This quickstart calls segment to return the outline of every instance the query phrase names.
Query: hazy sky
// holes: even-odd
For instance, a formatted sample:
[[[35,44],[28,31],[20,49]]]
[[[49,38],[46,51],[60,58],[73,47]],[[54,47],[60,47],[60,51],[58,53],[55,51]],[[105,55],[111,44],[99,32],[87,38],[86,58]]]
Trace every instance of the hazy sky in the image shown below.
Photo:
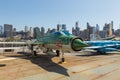
[[[47,28],[56,28],[56,25],[59,23],[68,25],[67,26],[67,30],[68,28],[71,32],[72,27],[76,26],[75,25],[76,20],[77,21],[79,22],[79,26],[81,29],[85,29],[86,27],[86,23],[89,22],[90,24],[91,25],[96,26],[94,25],[99,24],[102,30],[104,24],[106,23],[110,23],[112,19],[114,22],[114,29],[119,28],[120,20],[120,0],[0,0],[0,25],[7,24],[13,24],[13,27],[16,27],[18,31],[24,29],[24,26],[33,26],[31,27],[39,26],[39,27],[43,26]]]

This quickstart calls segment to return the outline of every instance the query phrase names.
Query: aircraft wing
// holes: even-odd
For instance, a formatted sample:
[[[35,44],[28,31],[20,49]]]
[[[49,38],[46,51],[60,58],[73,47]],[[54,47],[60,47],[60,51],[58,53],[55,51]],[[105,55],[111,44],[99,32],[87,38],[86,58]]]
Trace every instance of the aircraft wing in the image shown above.
[[[92,50],[96,49],[99,49],[104,47],[102,46],[89,46],[91,47],[86,47],[83,49],[94,49]]]
[[[103,41],[105,42],[100,41],[96,42],[98,41],[89,41],[91,42],[86,42],[89,46],[90,44],[90,46],[83,48],[85,49],[89,49],[94,50],[98,52],[103,53],[114,51],[116,51],[120,50],[120,42],[114,41]]]
[[[120,47],[120,44],[113,44],[111,45],[105,45],[102,47],[107,48],[115,48]]]
[[[120,46],[120,44],[116,45],[117,44],[114,45],[109,45],[99,46],[95,46],[85,47],[85,49],[89,49],[99,51],[104,52],[117,51],[120,49],[116,47]]]

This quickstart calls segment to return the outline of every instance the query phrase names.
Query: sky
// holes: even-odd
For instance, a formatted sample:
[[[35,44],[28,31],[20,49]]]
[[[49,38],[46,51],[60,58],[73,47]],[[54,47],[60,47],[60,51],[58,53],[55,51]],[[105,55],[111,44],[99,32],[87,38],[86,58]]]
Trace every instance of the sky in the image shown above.
[[[23,30],[24,28],[24,26],[29,26],[34,27],[38,26],[39,27],[45,27],[46,31],[49,28],[56,28],[56,25],[59,24],[66,24],[68,30],[71,32],[72,27],[75,27],[75,22],[77,21],[79,22],[79,26],[81,30],[86,29],[86,23],[89,22],[90,24],[90,25],[94,26],[99,23],[100,29],[102,29],[105,23],[110,23],[113,19],[114,25],[114,29],[118,29],[120,25],[120,0],[0,0],[0,25],[8,24],[12,24],[17,30]]]

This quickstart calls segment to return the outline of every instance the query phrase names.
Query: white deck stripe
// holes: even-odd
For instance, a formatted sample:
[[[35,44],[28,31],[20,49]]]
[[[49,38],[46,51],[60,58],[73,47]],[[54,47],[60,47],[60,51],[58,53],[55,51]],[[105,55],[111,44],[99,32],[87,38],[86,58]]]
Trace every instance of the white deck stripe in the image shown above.
[[[0,61],[12,60],[17,59],[18,58],[3,58],[5,59],[0,59]]]

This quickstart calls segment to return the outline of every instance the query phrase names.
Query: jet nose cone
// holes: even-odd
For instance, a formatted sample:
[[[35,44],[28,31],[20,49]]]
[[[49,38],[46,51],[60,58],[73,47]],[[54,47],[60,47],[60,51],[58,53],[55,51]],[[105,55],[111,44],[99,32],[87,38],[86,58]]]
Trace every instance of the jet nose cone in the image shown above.
[[[80,38],[76,38],[72,40],[71,46],[74,51],[79,51],[83,48],[89,46],[87,44],[83,42]]]
[[[85,43],[79,40],[75,40],[73,43],[74,47],[77,48],[81,48],[89,46]]]

